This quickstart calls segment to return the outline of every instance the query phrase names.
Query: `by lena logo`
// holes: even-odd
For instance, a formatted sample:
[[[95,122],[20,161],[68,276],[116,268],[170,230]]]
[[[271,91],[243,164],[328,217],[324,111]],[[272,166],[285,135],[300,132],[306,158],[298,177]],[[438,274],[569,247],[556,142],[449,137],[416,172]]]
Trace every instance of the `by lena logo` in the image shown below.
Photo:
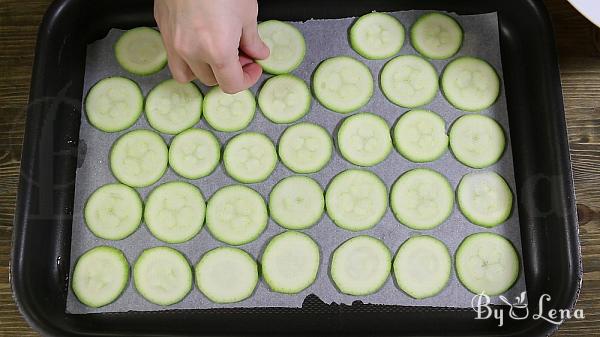
[[[576,309],[572,310],[566,309],[555,309],[545,310],[544,306],[546,302],[551,301],[551,296],[547,294],[543,294],[539,299],[538,306],[538,311],[531,316],[532,319],[537,320],[541,319],[556,325],[561,324],[564,320],[573,318],[579,320],[586,318],[582,309]],[[505,310],[497,306],[493,307],[491,303],[491,298],[484,293],[473,296],[471,303],[472,308],[477,314],[475,318],[479,320],[486,319],[494,319],[498,321],[498,326],[501,327],[504,325],[505,315]],[[528,307],[526,292],[523,292],[512,301],[501,295],[499,298],[503,304],[509,307],[508,312],[508,318],[515,320],[523,320],[530,317],[530,311]]]

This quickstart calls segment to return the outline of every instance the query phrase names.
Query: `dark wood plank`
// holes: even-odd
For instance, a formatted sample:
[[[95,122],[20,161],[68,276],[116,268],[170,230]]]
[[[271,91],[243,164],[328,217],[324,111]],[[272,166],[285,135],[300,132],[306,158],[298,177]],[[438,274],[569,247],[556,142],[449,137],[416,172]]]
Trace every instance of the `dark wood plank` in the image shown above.
[[[581,321],[571,320],[562,325],[556,336],[588,336],[600,334],[600,302],[597,297],[600,286],[600,67],[599,30],[591,24],[564,0],[547,0],[546,2],[554,25],[559,53],[563,91],[576,192],[580,222],[580,237],[582,245],[584,272],[583,286],[577,307],[583,309],[587,318]]]
[[[12,225],[19,171],[20,153],[24,127],[24,109],[27,103],[37,30],[43,14],[51,1],[47,0],[28,1],[10,0],[3,0],[0,4],[0,73],[2,77],[0,84],[0,157],[0,336],[13,336],[17,337],[34,336],[40,335],[29,327],[18,311],[14,302],[9,282],[9,261],[12,231]]]
[[[600,301],[596,298],[600,290],[600,31],[579,14],[564,0],[545,0],[555,28],[560,61],[563,90],[572,158],[579,215],[584,268],[583,288],[577,307],[585,310],[586,319],[581,321],[570,320],[561,327],[557,336],[583,336],[600,335]],[[24,124],[24,111],[27,101],[36,35],[40,19],[51,0],[22,1],[18,0],[3,0],[0,4],[0,71],[2,77],[0,84],[0,173],[0,336],[38,336],[22,318],[15,307],[8,279],[10,246]]]

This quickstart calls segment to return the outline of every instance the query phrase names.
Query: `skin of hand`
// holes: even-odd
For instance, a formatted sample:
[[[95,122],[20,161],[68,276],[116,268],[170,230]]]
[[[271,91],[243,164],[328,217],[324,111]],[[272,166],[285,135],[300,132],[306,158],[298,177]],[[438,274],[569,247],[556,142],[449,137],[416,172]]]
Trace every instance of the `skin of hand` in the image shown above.
[[[218,84],[224,92],[232,94],[248,88],[257,82],[262,72],[262,68],[252,60],[268,58],[269,49],[260,38],[257,28],[258,5],[256,0],[154,0],[154,15],[162,36],[168,57],[168,64],[174,78],[180,82],[188,82],[197,77],[202,83],[210,86]]]

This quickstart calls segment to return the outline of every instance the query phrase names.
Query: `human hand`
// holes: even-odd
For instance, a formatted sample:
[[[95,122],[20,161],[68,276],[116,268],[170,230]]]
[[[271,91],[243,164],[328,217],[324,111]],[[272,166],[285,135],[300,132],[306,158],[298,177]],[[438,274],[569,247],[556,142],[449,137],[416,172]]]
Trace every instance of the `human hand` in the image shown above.
[[[195,78],[210,86],[218,84],[225,93],[234,93],[246,89],[256,83],[262,72],[262,68],[252,60],[268,58],[270,51],[260,38],[257,28],[258,5],[256,0],[154,0],[154,15],[162,36],[168,56],[168,64],[174,78],[180,82],[188,82]]]

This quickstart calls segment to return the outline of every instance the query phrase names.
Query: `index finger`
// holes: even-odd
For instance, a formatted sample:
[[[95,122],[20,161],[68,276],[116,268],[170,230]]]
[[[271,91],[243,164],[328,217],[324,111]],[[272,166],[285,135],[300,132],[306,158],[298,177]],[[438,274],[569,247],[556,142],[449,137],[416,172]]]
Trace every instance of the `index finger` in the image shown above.
[[[258,79],[262,71],[259,65],[255,63],[251,63],[242,65],[238,57],[226,61],[211,65],[212,70],[219,85],[222,90],[227,93],[236,93],[252,86]]]

